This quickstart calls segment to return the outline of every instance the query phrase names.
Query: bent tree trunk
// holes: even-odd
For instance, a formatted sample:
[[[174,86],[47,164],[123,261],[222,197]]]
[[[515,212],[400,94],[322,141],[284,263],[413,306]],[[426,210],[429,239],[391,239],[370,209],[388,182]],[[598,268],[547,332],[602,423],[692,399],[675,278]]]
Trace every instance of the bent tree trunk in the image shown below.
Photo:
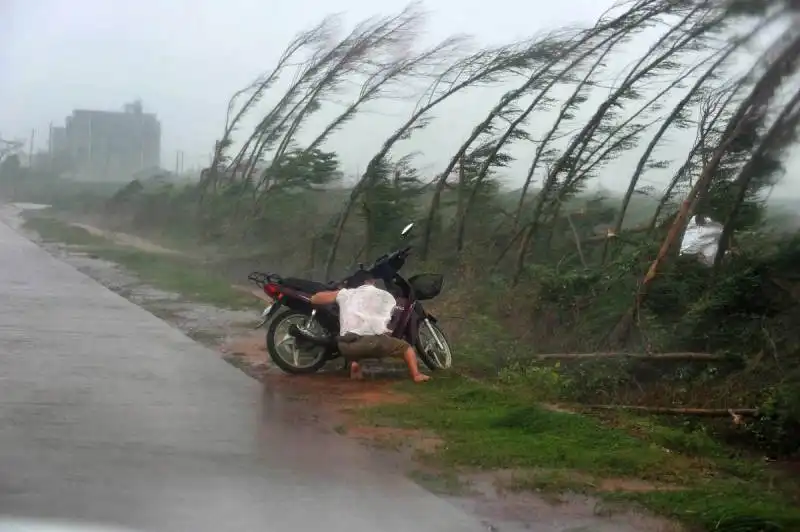
[[[508,127],[495,144],[492,150],[487,156],[479,169],[466,209],[468,212],[473,204],[477,195],[478,188],[486,177],[495,159],[504,145],[513,137],[517,129],[541,102],[556,83],[563,80],[568,74],[584,60],[611,41],[615,43],[621,42],[629,31],[640,29],[642,21],[639,26],[619,30],[606,38],[569,64],[541,90],[539,94],[529,105]],[[640,72],[634,75],[640,65],[636,66],[621,87],[629,87],[636,83],[640,78],[660,64],[679,48],[677,47],[667,51]],[[465,234],[465,220],[461,219],[457,231],[457,251],[461,251]],[[599,126],[599,122],[591,128],[586,138],[590,137]],[[688,21],[697,9],[690,12],[679,26]],[[641,65],[650,54],[646,54],[639,62]],[[617,96],[622,94],[621,89],[616,91]],[[608,108],[601,113],[601,118],[607,112]],[[669,30],[666,35],[671,34],[673,30]],[[617,101],[616,97],[611,101]]]
[[[714,131],[717,123],[722,119],[725,112],[744,83],[744,77],[739,83],[730,90],[724,100],[719,102],[717,111],[711,119],[705,124],[706,116],[701,118],[700,129],[697,141],[688,154],[682,165],[675,173],[663,195],[662,195],[646,229],[649,235],[654,231],[664,208],[672,196],[674,190],[682,180],[693,167],[693,161],[698,154],[703,155],[708,139]],[[709,108],[708,115],[714,110]]]
[[[739,44],[735,44],[728,47],[712,66],[707,69],[665,119],[660,127],[651,139],[642,155],[639,159],[629,183],[613,227],[613,234],[619,234],[621,230],[631,200],[647,163],[656,147],[666,132],[681,115],[686,107],[690,104],[705,84],[725,61],[729,58],[732,53],[739,48]],[[609,239],[606,239],[603,247],[601,263],[605,264],[609,246]]]
[[[735,181],[735,185],[737,189],[737,194],[726,219],[724,223],[713,265],[715,272],[718,271],[725,253],[729,248],[730,241],[738,212],[746,197],[751,182],[756,175],[758,166],[770,152],[780,147],[775,145],[785,144],[794,137],[800,118],[800,90],[798,90],[792,98],[785,106],[768,131],[756,151],[742,168]]]
[[[702,12],[703,6],[696,6],[685,15],[682,20],[663,34],[638,61],[617,89],[601,104],[588,122],[573,139],[554,165],[545,182],[535,204],[532,219],[527,225],[520,244],[512,280],[513,286],[518,283],[524,268],[525,257],[534,235],[538,229],[539,219],[544,209],[544,204],[556,183],[557,177],[568,165],[569,160],[578,158],[600,126],[605,116],[614,105],[630,91],[632,87],[698,38],[721,22],[719,17],[698,24],[690,29],[674,44],[650,60],[673,35],[683,31],[685,26],[690,26],[693,18]],[[567,170],[568,177],[574,170]]]
[[[591,83],[591,78],[602,64],[607,56],[624,36],[623,35],[609,45],[594,62],[561,108],[552,126],[538,144],[534,154],[534,158],[529,168],[521,190],[514,215],[512,228],[514,232],[518,230],[526,196],[532,181],[535,171],[539,164],[546,149],[562,123],[577,106],[587,99],[581,97],[581,91]]]
[[[421,250],[423,260],[428,255],[432,233],[433,221],[438,210],[445,181],[459,159],[479,135],[487,129],[491,123],[507,105],[518,98],[539,81],[559,62],[588,42],[608,30],[613,31],[599,43],[594,45],[588,50],[569,64],[555,79],[557,81],[588,57],[614,39],[625,35],[633,30],[640,29],[652,19],[660,15],[667,6],[663,6],[656,0],[646,0],[634,4],[629,10],[612,20],[606,22],[603,15],[595,26],[581,38],[535,73],[524,85],[502,99],[498,104],[473,131],[469,138],[462,144],[457,152],[450,160],[446,169],[438,178],[428,212]],[[481,171],[475,181],[477,187],[485,177],[487,171],[503,144],[514,132],[524,117],[507,129],[494,154],[487,159],[486,169]],[[525,112],[525,117],[533,110],[534,104]],[[546,88],[539,96],[546,93]]]
[[[646,300],[649,287],[669,252],[684,229],[690,212],[695,209],[702,194],[706,194],[724,156],[734,142],[746,128],[751,128],[764,114],[783,81],[794,73],[800,53],[800,36],[790,29],[782,36],[785,43],[778,54],[772,49],[758,58],[769,66],[755,83],[748,95],[728,122],[720,141],[711,158],[705,166],[698,180],[682,204],[656,257],[651,264],[639,286],[633,304],[612,332],[612,342],[621,343],[628,338],[636,311]]]
[[[475,72],[462,81],[454,84],[445,91],[418,108],[405,123],[400,126],[384,143],[380,150],[372,157],[360,179],[351,192],[338,220],[333,239],[326,261],[325,269],[326,277],[330,276],[344,229],[345,225],[351,214],[354,203],[365,187],[369,185],[370,176],[375,175],[375,170],[396,143],[414,129],[421,118],[438,105],[450,97],[464,89],[484,81],[514,66],[512,61],[498,59],[485,52],[478,56],[484,58],[489,55],[489,59],[483,65],[479,65]],[[478,60],[472,57],[452,65],[431,84],[434,88],[443,83],[447,75],[467,68]],[[446,51],[448,47],[452,47],[458,40],[449,40],[438,46],[438,50]]]

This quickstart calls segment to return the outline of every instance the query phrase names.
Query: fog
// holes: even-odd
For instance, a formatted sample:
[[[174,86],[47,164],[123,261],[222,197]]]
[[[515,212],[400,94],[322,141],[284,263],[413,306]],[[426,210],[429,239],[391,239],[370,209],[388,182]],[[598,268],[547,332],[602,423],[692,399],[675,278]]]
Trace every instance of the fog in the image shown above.
[[[329,13],[343,13],[346,27],[373,15],[400,11],[408,3],[404,0],[390,0],[378,3],[361,0],[342,0],[332,3],[315,0],[281,3],[252,0],[172,0],[165,2],[129,2],[94,0],[2,0],[0,15],[0,136],[27,140],[35,129],[35,146],[46,149],[49,124],[60,125],[73,108],[120,110],[125,102],[141,98],[146,112],[156,112],[162,125],[162,167],[171,168],[177,150],[182,150],[186,169],[207,166],[214,141],[220,136],[228,97],[272,65],[296,32],[309,28]],[[429,11],[427,27],[420,37],[420,45],[431,44],[454,34],[472,35],[472,47],[506,43],[569,24],[588,24],[614,3],[610,0],[570,0],[526,3],[515,0],[429,0],[422,5]],[[437,120],[399,148],[404,152],[422,151],[418,163],[425,171],[436,172],[507,87],[472,91],[443,105],[435,113]],[[339,152],[346,174],[361,170],[386,136],[406,117],[414,101],[378,101],[329,140],[325,147]],[[617,191],[627,185],[630,171],[619,172],[635,163],[636,156],[621,158],[606,169],[598,184]],[[783,195],[800,195],[800,187],[787,178],[778,187]],[[694,131],[684,139],[672,138],[675,151],[682,154],[693,140]],[[506,186],[515,186],[523,178],[515,165],[506,172]],[[629,57],[615,55],[621,70],[642,49],[637,47]],[[320,125],[336,111],[322,112],[308,126]],[[514,154],[533,152],[531,145],[514,146]],[[527,129],[537,133],[536,121],[544,115],[535,115]],[[648,184],[658,186],[663,183],[658,176],[649,176]]]

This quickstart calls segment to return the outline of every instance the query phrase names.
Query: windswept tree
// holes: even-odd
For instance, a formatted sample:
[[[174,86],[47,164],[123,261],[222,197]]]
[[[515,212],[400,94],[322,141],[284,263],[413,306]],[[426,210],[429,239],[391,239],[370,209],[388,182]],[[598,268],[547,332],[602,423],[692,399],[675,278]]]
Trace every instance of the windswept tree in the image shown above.
[[[398,14],[363,21],[342,38],[335,37],[340,24],[340,17],[328,17],[312,29],[299,35],[290,44],[274,69],[234,95],[229,104],[223,136],[217,143],[211,167],[204,171],[201,187],[205,189],[208,183],[216,183],[223,174],[228,182],[243,180],[249,184],[236,188],[243,192],[237,199],[237,213],[243,202],[250,202],[250,215],[257,215],[259,203],[272,188],[285,156],[296,157],[299,149],[314,153],[331,133],[355,116],[361,106],[387,94],[389,90],[412,77],[429,75],[431,62],[436,63],[449,51],[440,46],[418,54],[410,51],[424,18],[418,4],[412,4]],[[326,126],[307,147],[298,147],[295,141],[297,134],[312,116],[335,96],[350,88],[353,78],[364,78],[361,91],[355,101]],[[292,71],[293,77],[288,88],[266,112],[233,157],[226,153],[233,144],[232,133],[245,116],[253,113],[258,103],[281,76]],[[246,103],[234,111],[236,104],[246,96]]]
[[[639,179],[647,168],[659,168],[662,162],[650,162],[651,156],[670,128],[674,127],[679,130],[685,130],[692,126],[687,114],[691,108],[697,105],[704,95],[708,93],[708,83],[718,80],[724,73],[724,67],[732,56],[759,35],[774,20],[774,16],[761,21],[743,35],[734,37],[729,45],[723,48],[711,65],[698,77],[693,85],[673,108],[649,142],[639,159],[631,177],[612,229],[612,235],[620,234],[627,210],[631,200],[638,187]],[[605,261],[610,240],[606,240],[603,250],[602,260]]]
[[[550,146],[551,141],[557,138],[557,133],[564,122],[573,120],[581,105],[588,100],[589,92],[594,85],[593,77],[604,64],[607,57],[625,36],[623,33],[619,38],[611,41],[600,53],[576,84],[572,93],[563,103],[552,125],[542,138],[538,140],[533,160],[529,168],[520,191],[516,209],[513,216],[512,230],[517,231],[522,215],[528,191],[533,180],[534,174],[540,163],[552,164],[552,157],[558,152]]]
[[[463,46],[466,40],[462,37],[453,37],[436,47],[441,51],[430,63],[433,70],[439,67],[439,72],[422,96],[408,119],[387,138],[380,149],[371,159],[349,195],[338,221],[326,262],[326,277],[330,274],[345,225],[358,198],[366,187],[370,185],[370,176],[376,175],[374,170],[389,153],[396,143],[411,136],[414,132],[426,127],[430,120],[429,112],[444,101],[468,88],[493,84],[497,83],[514,70],[525,66],[529,60],[524,51],[521,53],[516,45],[483,50],[453,62],[452,58]]]
[[[338,51],[336,59],[330,63],[316,84],[308,88],[298,103],[296,112],[290,112],[291,122],[278,147],[273,155],[272,164],[276,164],[291,143],[297,131],[310,114],[320,109],[327,96],[337,94],[352,75],[366,76],[373,81],[355,102],[361,102],[376,97],[382,85],[409,71],[408,62],[402,60],[416,38],[423,19],[423,15],[414,3],[398,14],[373,21],[367,21],[359,25],[334,48]],[[398,68],[398,62],[406,66]]]
[[[557,83],[569,81],[574,69],[609,42],[617,42],[628,33],[646,28],[648,21],[659,15],[664,5],[656,1],[630,2],[630,7],[620,15],[610,16],[611,10],[600,17],[596,25],[591,29],[566,35],[548,36],[535,44],[538,62],[527,80],[517,88],[505,94],[477,126],[452,157],[437,181],[429,210],[421,251],[423,257],[427,256],[431,235],[432,223],[437,211],[444,181],[460,158],[474,141],[489,128],[496,119],[502,119],[507,107],[532,90],[539,90],[531,103],[512,120],[487,153],[476,177],[478,182],[484,179],[495,158],[508,141],[527,136],[518,130],[532,112],[539,107],[545,108],[553,102],[548,93]],[[566,66],[559,70],[555,67],[563,61],[567,61]]]
[[[800,66],[800,27],[792,24],[759,59],[759,63],[764,65],[761,74],[728,122],[718,145],[680,207],[660,247],[657,255],[650,265],[641,283],[632,307],[620,321],[613,335],[614,341],[619,342],[628,336],[634,317],[635,309],[639,307],[647,297],[649,287],[679,236],[683,232],[690,213],[702,208],[701,192],[707,194],[725,156],[732,151],[737,151],[741,144],[748,146],[753,144],[753,140],[761,137],[760,130],[779,89],[789,80],[793,80]]]
[[[757,205],[762,199],[759,194],[764,188],[773,184],[776,174],[784,170],[782,160],[789,146],[797,141],[800,124],[800,89],[796,89],[793,94],[763,136],[756,150],[744,165],[728,190],[730,194],[729,211],[725,219],[722,233],[713,266],[718,270],[724,256],[730,246],[732,233],[740,228],[743,222],[753,224],[753,219],[739,220],[748,200]]]
[[[22,166],[21,157],[24,150],[25,141],[13,140],[7,140],[0,138],[0,181],[10,182],[20,178],[24,170]]]
[[[251,136],[255,140],[247,158],[245,177],[248,178],[269,153],[271,164],[275,164],[289,147],[296,133],[306,119],[321,108],[327,96],[335,94],[351,76],[361,74],[374,62],[380,63],[386,61],[385,55],[392,56],[408,48],[414,37],[423,16],[413,5],[397,15],[365,21],[359,24],[345,37],[318,50],[301,69],[295,81],[261,123],[262,128]],[[263,185],[260,180],[257,189]]]
[[[713,59],[714,55],[704,58],[687,68],[683,73],[674,75],[674,79],[633,112],[621,122],[601,125],[597,130],[590,143],[586,144],[587,148],[573,171],[566,173],[564,181],[554,188],[554,199],[549,202],[545,209],[551,219],[557,218],[566,198],[580,192],[588,181],[596,177],[600,169],[622,154],[636,147],[641,136],[656,123],[665,123],[665,117],[660,114],[662,107],[660,103],[672,91]],[[664,161],[656,161],[649,168],[659,168],[669,163]],[[607,249],[604,245],[601,263],[604,259]],[[606,114],[606,121],[614,116]],[[614,235],[620,230],[612,229]],[[548,243],[552,237],[552,230],[548,239]],[[604,244],[609,244],[607,238]]]
[[[650,81],[655,76],[673,73],[679,65],[678,61],[680,54],[697,50],[702,44],[703,36],[721,28],[726,20],[723,12],[714,9],[714,4],[709,0],[696,3],[671,3],[664,12],[668,16],[679,16],[678,22],[672,24],[639,60],[633,66],[619,84],[599,106],[584,126],[572,139],[567,147],[560,155],[548,173],[533,207],[533,213],[520,240],[514,273],[514,283],[518,282],[523,271],[528,248],[536,232],[548,201],[560,182],[565,186],[572,186],[574,177],[581,167],[582,157],[591,152],[591,146],[600,132],[602,138],[604,128],[609,128],[619,109],[624,108],[625,102],[642,98],[637,88],[640,83]]]
[[[370,65],[371,71],[366,75],[356,98],[346,105],[345,109],[331,121],[327,125],[309,145],[306,149],[313,149],[324,143],[331,134],[351,120],[364,105],[379,98],[394,97],[398,88],[417,79],[423,79],[429,75],[429,61],[434,60],[450,46],[450,42],[444,42],[439,46],[430,48],[418,54],[408,52],[399,57],[391,59],[387,62]]]
[[[317,149],[309,150],[300,149],[287,152],[277,164],[273,164],[265,170],[262,177],[265,189],[273,192],[284,191],[296,191],[329,185],[342,177],[337,156],[334,152],[328,152]]]
[[[371,176],[370,184],[359,199],[359,213],[365,224],[365,239],[363,251],[369,257],[377,250],[383,249],[396,243],[397,236],[408,220],[415,218],[416,203],[422,187],[422,183],[412,163],[413,156],[409,155],[395,162],[385,159],[381,165],[374,168],[378,175]]]
[[[509,154],[495,154],[496,138],[487,134],[487,140],[476,147],[463,157],[459,170],[458,208],[456,213],[455,226],[455,250],[460,253],[464,248],[468,223],[471,218],[480,219],[482,224],[493,221],[490,210],[492,201],[498,192],[499,184],[495,171],[504,168],[513,160]],[[489,155],[494,155],[491,169],[489,173],[484,173],[484,178],[479,179],[486,160]],[[477,206],[483,207],[482,212],[475,212]]]
[[[311,48],[315,48],[329,39],[335,21],[334,17],[327,17],[311,29],[301,32],[287,45],[275,66],[268,72],[261,75],[247,86],[233,94],[228,103],[222,136],[215,144],[211,163],[204,173],[200,184],[201,192],[201,201],[207,187],[215,188],[223,168],[229,168],[231,160],[227,150],[233,145],[232,134],[239,126],[241,120],[256,107],[264,96],[280,78],[285,69],[289,67],[294,58],[305,50]],[[244,103],[237,109],[238,102],[246,97]]]
[[[11,156],[18,155],[22,152],[24,145],[24,141],[14,140],[7,140],[0,138],[0,162],[2,162]]]
[[[710,157],[712,149],[708,147],[716,145],[715,139],[723,134],[724,125],[728,122],[732,112],[731,108],[737,104],[739,93],[748,87],[748,76],[744,76],[735,83],[716,91],[709,91],[698,105],[699,116],[696,121],[696,140],[683,162],[674,173],[667,187],[661,195],[646,228],[648,233],[652,233],[661,220],[663,212],[672,204],[674,197],[680,193],[681,188],[687,185],[691,188],[693,175],[700,172]],[[610,236],[618,235],[614,233]]]

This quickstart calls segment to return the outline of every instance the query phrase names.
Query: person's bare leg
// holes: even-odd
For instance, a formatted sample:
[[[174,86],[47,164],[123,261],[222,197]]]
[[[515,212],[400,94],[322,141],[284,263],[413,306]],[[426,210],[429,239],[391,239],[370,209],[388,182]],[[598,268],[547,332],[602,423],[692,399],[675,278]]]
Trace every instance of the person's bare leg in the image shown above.
[[[404,353],[403,357],[407,365],[412,378],[416,382],[424,382],[430,380],[430,377],[421,373],[418,366],[416,353],[413,348],[409,346]]]
[[[354,380],[363,380],[364,378],[363,371],[359,363],[353,360],[350,365],[350,378]]]

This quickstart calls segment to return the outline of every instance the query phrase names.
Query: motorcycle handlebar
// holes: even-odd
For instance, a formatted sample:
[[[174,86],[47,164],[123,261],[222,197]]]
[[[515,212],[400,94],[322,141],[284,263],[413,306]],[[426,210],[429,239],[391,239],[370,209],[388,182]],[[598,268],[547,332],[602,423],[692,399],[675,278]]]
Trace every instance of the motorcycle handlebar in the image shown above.
[[[396,258],[400,258],[405,259],[409,255],[411,250],[411,246],[406,246],[406,247],[380,257],[372,264],[368,268],[364,268],[364,270],[372,272],[387,263]]]

